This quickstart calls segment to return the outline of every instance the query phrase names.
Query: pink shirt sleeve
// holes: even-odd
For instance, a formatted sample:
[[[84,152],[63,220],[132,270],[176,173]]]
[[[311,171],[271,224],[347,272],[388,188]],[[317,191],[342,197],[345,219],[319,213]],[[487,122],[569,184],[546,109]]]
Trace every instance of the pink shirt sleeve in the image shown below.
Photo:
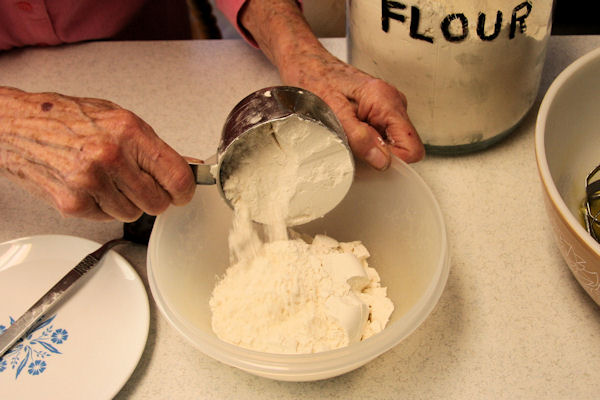
[[[237,22],[237,16],[243,5],[245,4],[246,0],[216,0],[216,5],[219,9],[236,28],[240,31],[240,28]]]
[[[226,17],[232,25],[236,27],[237,31],[243,36],[246,41],[255,47],[258,47],[254,39],[241,25],[239,21],[238,15],[243,6],[247,0],[216,0],[216,5]],[[302,6],[302,0],[295,0],[301,8]]]
[[[189,16],[185,0],[21,0],[0,0],[0,50],[31,45],[55,45],[96,39],[117,38],[123,40],[148,39],[189,39]]]

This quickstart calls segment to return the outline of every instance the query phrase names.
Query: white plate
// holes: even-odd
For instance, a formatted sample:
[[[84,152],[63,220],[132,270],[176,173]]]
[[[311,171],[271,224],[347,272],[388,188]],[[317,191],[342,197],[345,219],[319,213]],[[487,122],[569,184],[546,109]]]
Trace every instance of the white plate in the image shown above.
[[[46,318],[47,322],[24,339],[18,351],[6,353],[0,360],[0,399],[109,399],[115,396],[129,378],[138,363],[146,343],[149,326],[149,307],[147,295],[140,278],[128,262],[114,251],[110,251],[101,261],[97,268],[84,277],[85,281]],[[98,248],[100,244],[81,238],[59,235],[45,235],[18,239],[0,244],[0,332],[10,325],[10,318],[16,319],[86,255]]]

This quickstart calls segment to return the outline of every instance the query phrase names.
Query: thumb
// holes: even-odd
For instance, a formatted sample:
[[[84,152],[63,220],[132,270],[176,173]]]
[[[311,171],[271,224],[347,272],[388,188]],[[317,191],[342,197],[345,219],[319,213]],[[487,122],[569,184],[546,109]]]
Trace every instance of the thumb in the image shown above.
[[[388,168],[391,162],[391,158],[390,151],[387,145],[376,130],[371,126],[356,119],[352,121],[340,121],[346,132],[350,146],[354,154],[359,158],[365,161],[377,170],[384,170]]]

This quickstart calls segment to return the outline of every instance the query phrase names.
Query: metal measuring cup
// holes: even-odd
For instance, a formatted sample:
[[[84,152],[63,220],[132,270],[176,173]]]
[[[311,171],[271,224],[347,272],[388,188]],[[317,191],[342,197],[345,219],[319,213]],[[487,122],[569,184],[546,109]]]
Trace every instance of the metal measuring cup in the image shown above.
[[[302,119],[314,122],[326,127],[328,131],[340,139],[352,160],[352,154],[344,131],[336,116],[326,103],[319,97],[307,90],[289,86],[275,86],[261,89],[252,93],[243,99],[232,109],[225,122],[216,156],[216,164],[189,163],[194,174],[197,184],[207,185],[216,184],[221,195],[228,205],[233,208],[231,201],[226,195],[223,188],[228,176],[229,166],[236,162],[234,148],[237,142],[243,140],[249,135],[260,131],[261,126],[276,121],[296,116]]]

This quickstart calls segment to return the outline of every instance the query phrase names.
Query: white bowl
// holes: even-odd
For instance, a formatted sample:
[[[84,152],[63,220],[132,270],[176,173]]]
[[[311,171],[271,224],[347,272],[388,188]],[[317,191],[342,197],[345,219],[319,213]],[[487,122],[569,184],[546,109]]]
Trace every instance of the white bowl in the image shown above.
[[[587,175],[600,161],[600,48],[581,57],[564,70],[554,81],[545,95],[539,110],[535,130],[535,145],[538,169],[543,186],[545,204],[553,231],[563,257],[577,280],[596,303],[600,304],[600,245],[588,233],[582,224],[579,209],[585,197],[585,180]]]
[[[355,180],[345,200],[322,219],[294,228],[307,234],[325,233],[340,241],[362,240],[371,253],[369,264],[378,270],[396,308],[387,327],[380,333],[364,341],[336,350],[303,355],[268,354],[245,349],[220,341],[212,331],[209,299],[217,278],[222,275],[229,264],[227,239],[232,213],[214,187],[198,187],[192,202],[183,207],[172,207],[157,218],[148,247],[148,276],[153,297],[163,314],[176,329],[201,351],[217,360],[259,376],[288,381],[307,381],[333,377],[355,369],[395,346],[417,328],[432,311],[443,291],[449,271],[449,259],[445,225],[437,202],[427,186],[414,170],[399,160],[394,160],[390,169],[383,174],[358,163]]]

